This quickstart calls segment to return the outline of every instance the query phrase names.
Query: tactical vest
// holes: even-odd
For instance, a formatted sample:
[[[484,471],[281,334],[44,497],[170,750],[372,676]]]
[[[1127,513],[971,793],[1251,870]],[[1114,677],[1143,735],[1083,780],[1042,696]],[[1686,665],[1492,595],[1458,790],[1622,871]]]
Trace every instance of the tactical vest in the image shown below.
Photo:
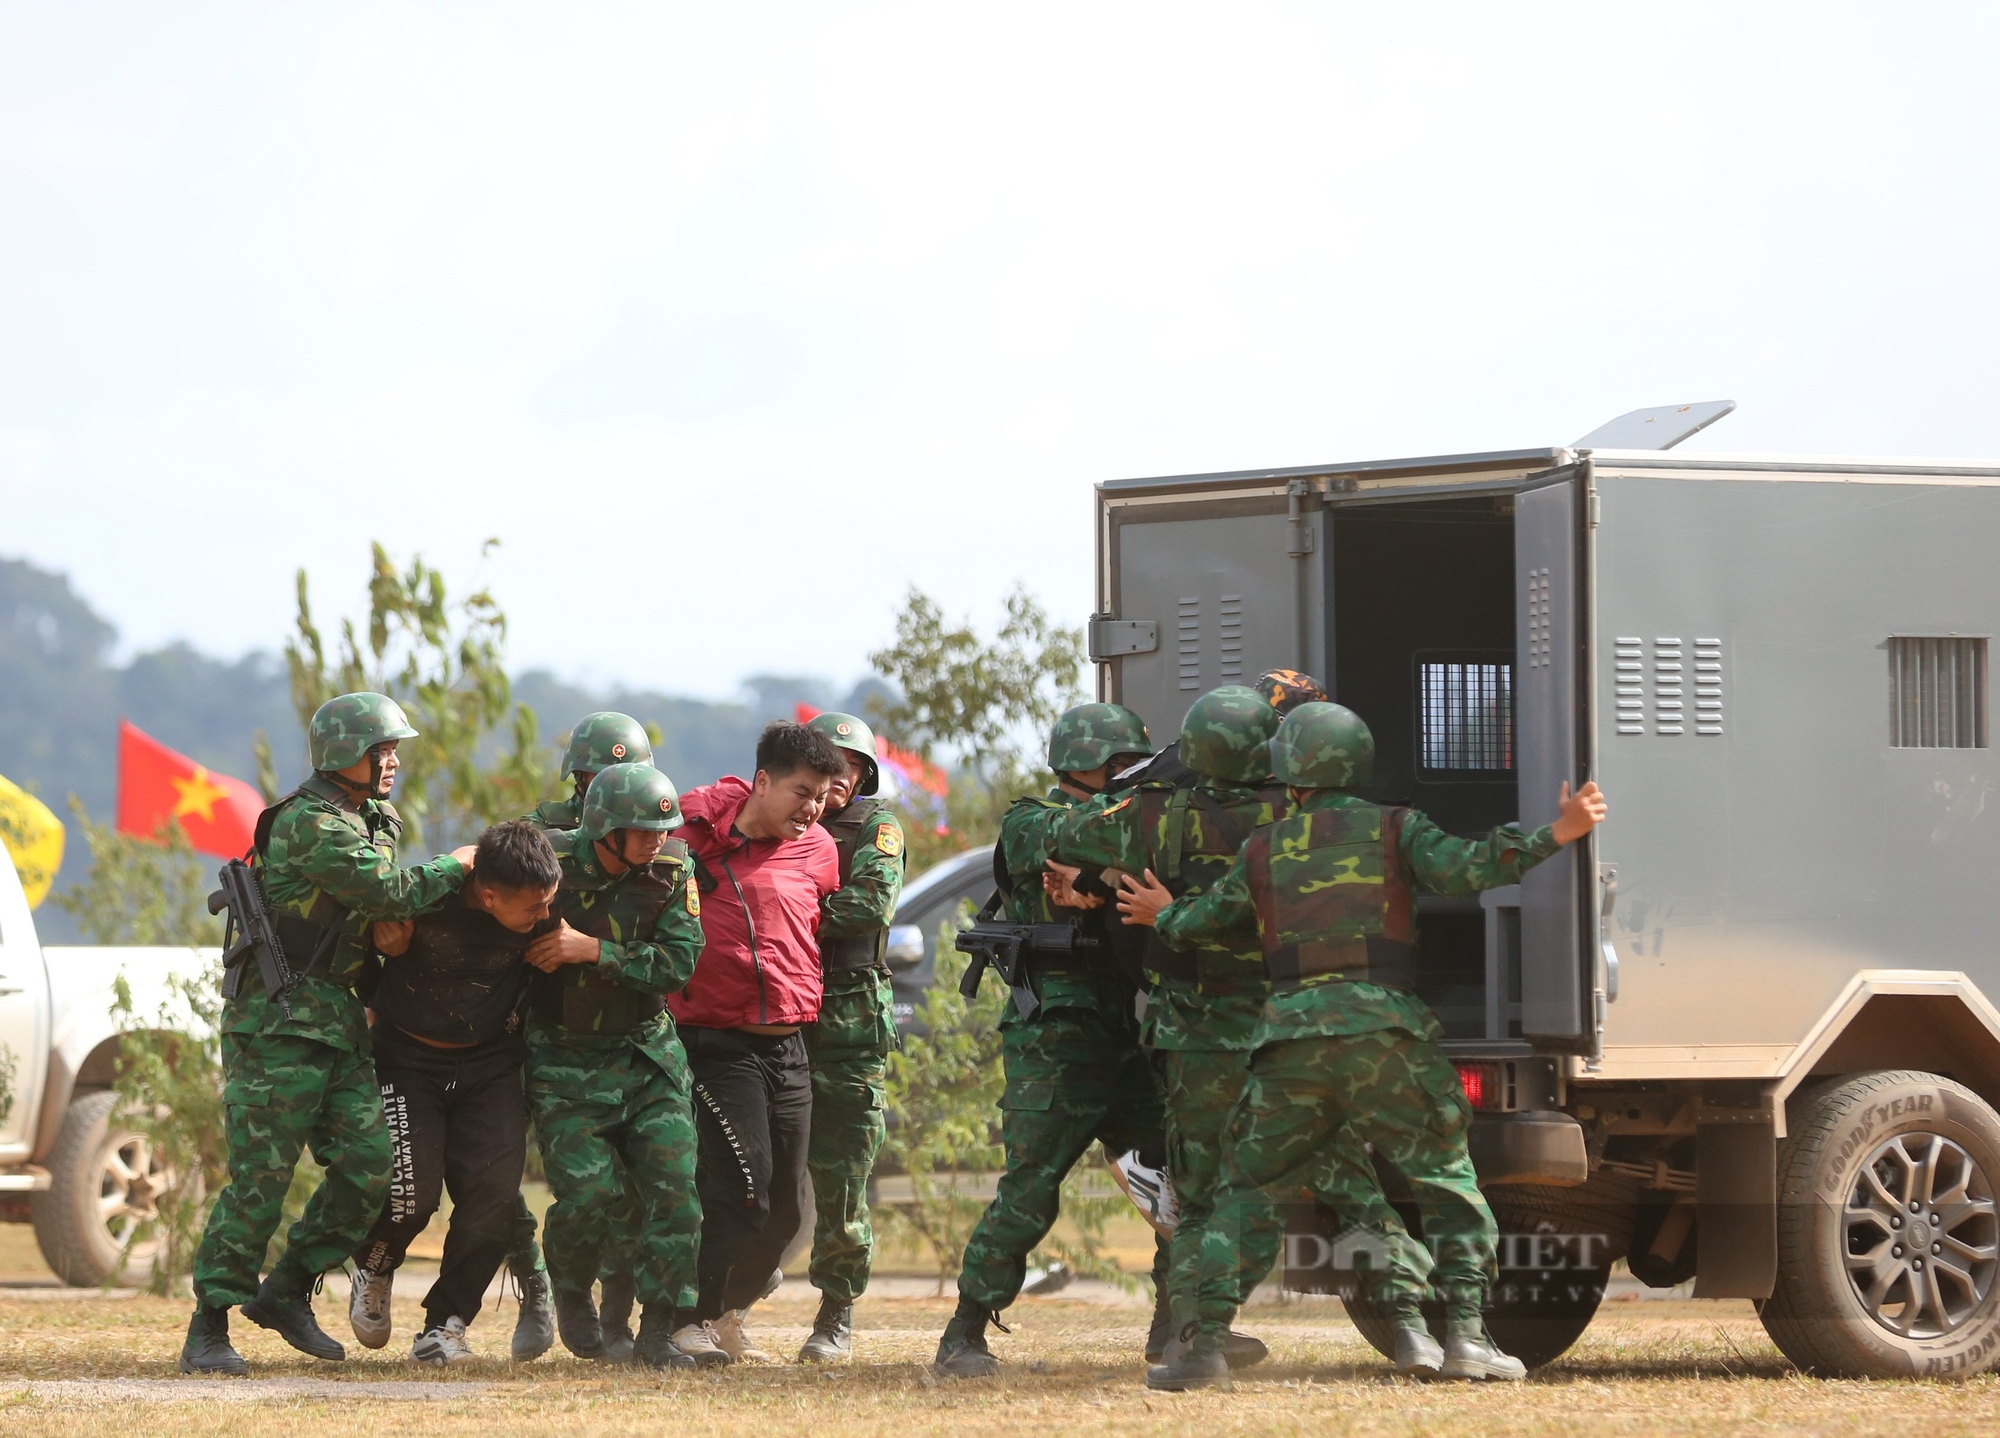
[[[373,988],[380,966],[364,951],[353,973],[334,974],[343,936],[355,938],[354,948],[361,947],[361,939],[347,930],[353,912],[322,890],[316,891],[313,905],[305,916],[269,904],[268,887],[265,895],[274,931],[290,968],[295,974],[331,977],[358,986],[365,993]],[[329,797],[302,785],[262,811],[254,825],[252,850],[259,884],[263,885],[269,839],[275,820],[286,807],[301,799],[311,802],[333,803]],[[357,810],[369,843],[377,846],[386,835],[388,851],[392,856],[403,826],[399,814],[387,801],[375,801],[372,809]]]
[[[1397,988],[1413,987],[1415,975],[1414,893],[1404,877],[1399,844],[1405,809],[1358,805],[1346,808],[1300,812],[1252,834],[1246,852],[1246,867],[1260,927],[1267,974],[1274,987],[1288,990],[1314,979],[1361,981]]]
[[[857,797],[837,815],[822,818],[819,822],[835,839],[838,854],[840,884],[844,887],[851,879],[852,861],[865,833],[872,836],[878,817],[887,811],[887,806],[876,797]],[[820,952],[823,973],[830,975],[870,968],[886,970],[887,926],[868,934],[852,935],[821,941]]]
[[[625,1034],[648,1024],[666,1010],[664,996],[646,993],[601,972],[596,964],[566,965],[551,973],[538,972],[533,983],[533,1003],[537,1013],[568,1032],[599,1035]],[[662,859],[603,888],[580,886],[566,875],[559,886],[558,903],[563,919],[582,934],[604,941],[613,941],[609,903],[589,908],[563,896],[589,893],[611,896],[613,889],[636,894],[631,933],[646,934],[669,903],[683,900],[686,870],[682,863],[664,860],[670,849],[663,848]],[[685,856],[687,847],[676,839],[667,842]]]
[[[1258,818],[1266,805],[1281,813],[1288,797],[1283,786],[1267,785],[1246,798],[1226,802],[1208,790],[1185,786],[1149,786],[1139,791],[1140,819],[1148,847],[1148,867],[1175,897],[1205,892],[1222,879],[1245,841],[1258,826]],[[1145,930],[1144,968],[1163,979],[1183,983],[1200,983],[1204,994],[1221,995],[1237,993],[1241,986],[1229,975],[1203,970],[1195,953],[1170,949],[1150,927]],[[1190,809],[1199,813],[1199,825],[1188,823]]]

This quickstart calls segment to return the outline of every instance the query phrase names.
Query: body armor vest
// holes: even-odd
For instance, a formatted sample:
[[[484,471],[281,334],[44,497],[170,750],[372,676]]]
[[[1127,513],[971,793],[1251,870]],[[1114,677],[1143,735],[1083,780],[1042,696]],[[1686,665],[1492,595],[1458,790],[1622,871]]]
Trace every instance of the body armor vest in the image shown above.
[[[372,991],[381,968],[364,938],[355,935],[353,945],[342,944],[352,912],[323,891],[317,891],[310,911],[304,916],[289,908],[271,907],[266,889],[266,902],[276,937],[293,974],[326,977],[354,986],[365,999]],[[254,868],[261,886],[271,830],[278,815],[296,800],[334,802],[320,792],[302,786],[261,811],[253,829]],[[388,851],[392,856],[403,826],[399,814],[388,801],[375,801],[373,809],[357,811],[369,842],[377,846],[386,835]],[[348,962],[340,962],[337,957],[344,946],[351,950]]]
[[[843,887],[850,881],[853,858],[865,833],[872,835],[878,817],[886,812],[886,805],[878,798],[868,796],[856,798],[836,815],[822,818],[819,822],[835,839],[838,854],[840,883]],[[823,973],[830,975],[870,968],[886,969],[887,926],[870,933],[847,936],[821,941],[820,952]]]
[[[624,1034],[648,1024],[666,1009],[664,996],[643,992],[602,973],[596,964],[575,964],[547,973],[537,972],[532,990],[537,1013],[569,1032],[600,1035]],[[684,897],[685,872],[679,863],[656,861],[645,869],[627,875],[611,888],[585,888],[565,878],[559,887],[558,906],[564,920],[584,935],[614,943],[610,906],[613,893],[634,895],[630,933],[647,933],[668,904]],[[592,906],[576,895],[601,895],[602,901]]]
[[[1395,988],[1412,988],[1415,975],[1414,893],[1403,875],[1399,841],[1405,809],[1360,805],[1297,813],[1252,835],[1246,853],[1246,867],[1258,917],[1268,976],[1275,988],[1290,989],[1317,978],[1367,982]]]
[[[1184,786],[1144,788],[1140,795],[1141,825],[1148,845],[1148,866],[1175,897],[1208,891],[1224,876],[1267,805],[1282,813],[1287,797],[1282,786],[1270,785],[1257,789],[1251,797],[1226,802],[1208,790]],[[1148,971],[1173,982],[1202,983],[1203,993],[1219,995],[1236,992],[1236,985],[1226,976],[1202,973],[1196,953],[1172,950],[1149,927],[1145,932],[1144,965]],[[1198,824],[1189,824],[1190,809],[1200,814]]]

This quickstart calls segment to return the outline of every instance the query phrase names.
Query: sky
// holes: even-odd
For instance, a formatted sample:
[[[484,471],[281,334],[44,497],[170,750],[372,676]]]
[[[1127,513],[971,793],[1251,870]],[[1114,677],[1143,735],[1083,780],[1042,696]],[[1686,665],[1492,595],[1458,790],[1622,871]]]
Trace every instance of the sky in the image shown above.
[[[135,651],[180,638],[222,656],[282,643],[301,566],[323,614],[360,608],[371,539],[493,590],[511,617],[510,660],[577,679],[724,698],[751,672],[860,676],[912,584],[988,626],[1017,582],[1073,623],[1092,607],[1091,485],[1101,479],[1565,443],[1633,407],[1732,397],[1741,407],[1686,449],[1931,456],[2000,456],[1994,265],[2000,120],[1991,92],[2000,7],[1969,4],[1122,4],[56,5],[0,2],[0,554],[65,571]]]

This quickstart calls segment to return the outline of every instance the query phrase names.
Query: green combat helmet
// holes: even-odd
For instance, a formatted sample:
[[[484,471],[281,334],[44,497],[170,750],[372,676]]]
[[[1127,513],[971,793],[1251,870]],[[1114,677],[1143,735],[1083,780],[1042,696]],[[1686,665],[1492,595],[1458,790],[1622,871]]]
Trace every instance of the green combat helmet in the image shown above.
[[[1073,707],[1059,717],[1051,729],[1047,758],[1048,768],[1060,774],[1092,771],[1119,755],[1150,755],[1153,748],[1143,719],[1125,706],[1105,703],[1091,703]]]
[[[595,774],[620,763],[652,764],[654,758],[648,737],[642,725],[623,713],[606,711],[587,715],[571,731],[562,761],[562,772]]]
[[[837,712],[824,712],[809,721],[806,727],[823,734],[837,747],[862,756],[866,762],[867,772],[856,792],[856,796],[873,796],[879,790],[879,768],[876,757],[874,736],[868,725],[856,716]]]
[[[343,694],[325,702],[315,711],[308,726],[309,764],[316,771],[341,771],[361,762],[375,745],[389,741],[417,738],[419,733],[410,724],[402,708],[388,696],[371,692]]]
[[[669,831],[682,826],[683,820],[677,790],[668,776],[648,763],[616,763],[598,772],[588,788],[580,818],[579,833],[586,842],[607,838],[616,829]]]
[[[1287,786],[1300,789],[1350,789],[1365,785],[1371,780],[1375,745],[1367,725],[1351,710],[1333,703],[1311,702],[1298,707],[1285,716],[1269,746],[1276,778]]]
[[[1271,760],[1270,741],[1279,730],[1279,714],[1255,689],[1239,685],[1219,687],[1198,698],[1187,713],[1178,742],[1181,761],[1205,776],[1247,784],[1258,784],[1270,778]]]

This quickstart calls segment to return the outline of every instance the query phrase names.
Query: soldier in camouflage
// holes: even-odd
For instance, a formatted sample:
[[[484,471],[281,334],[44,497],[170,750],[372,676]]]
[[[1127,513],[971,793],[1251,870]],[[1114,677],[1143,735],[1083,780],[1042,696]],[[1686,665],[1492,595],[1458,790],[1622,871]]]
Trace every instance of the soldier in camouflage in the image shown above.
[[[1170,1248],[1168,1324],[1150,1358],[1174,1358],[1194,1332],[1198,1263],[1206,1241],[1217,1242],[1236,1262],[1225,1297],[1239,1305],[1270,1270],[1277,1256],[1282,1227],[1268,1199],[1252,1199],[1226,1233],[1212,1232],[1216,1190],[1221,1178],[1221,1133],[1247,1077],[1252,1041],[1268,994],[1255,935],[1236,935],[1180,953],[1150,935],[1144,954],[1148,991],[1143,1033],[1164,1087],[1168,1169],[1180,1209]],[[1071,808],[1055,819],[1051,844],[1058,869],[1087,904],[1109,891],[1103,874],[1157,873],[1175,896],[1198,896],[1223,875],[1249,833],[1286,813],[1288,796],[1270,776],[1270,740],[1278,728],[1279,714],[1257,690],[1228,685],[1197,698],[1184,719],[1176,753],[1196,777],[1188,786],[1154,779]],[[1263,1343],[1232,1333],[1224,1349],[1231,1366],[1248,1366],[1267,1355]]]
[[[1438,1046],[1438,1021],[1414,994],[1415,892],[1462,894],[1508,884],[1603,820],[1606,805],[1593,782],[1573,796],[1564,784],[1557,823],[1529,833],[1505,824],[1479,842],[1449,837],[1418,810],[1374,805],[1353,792],[1371,779],[1374,741],[1359,717],[1338,705],[1314,703],[1288,714],[1271,745],[1274,774],[1294,794],[1294,813],[1252,834],[1222,878],[1204,894],[1176,899],[1153,873],[1128,887],[1120,905],[1135,922],[1151,922],[1166,945],[1186,952],[1255,933],[1273,993],[1258,1027],[1250,1079],[1229,1120],[1218,1212],[1228,1213],[1261,1189],[1281,1204],[1320,1198],[1344,1215],[1364,1214],[1365,1232],[1387,1263],[1376,1294],[1394,1316],[1398,1372],[1467,1379],[1520,1378],[1525,1367],[1492,1344],[1480,1317],[1498,1240],[1493,1217],[1478,1189],[1466,1142],[1472,1115],[1454,1070]],[[1152,1386],[1174,1389],[1230,1385],[1222,1344],[1232,1309],[1207,1270],[1213,1250],[1204,1250],[1197,1330],[1188,1354],[1148,1375]],[[1357,1139],[1401,1172],[1413,1189],[1430,1255],[1401,1228],[1370,1170],[1347,1160]],[[1447,1311],[1446,1344],[1433,1340],[1418,1310],[1428,1284]]]
[[[666,776],[647,764],[623,763],[600,770],[587,792],[578,827],[565,855],[556,911],[564,924],[529,948],[527,961],[538,969],[527,1032],[529,1085],[538,1143],[555,1201],[546,1231],[558,1319],[570,1350],[588,1358],[599,1319],[588,1288],[633,1187],[643,1202],[635,1274],[642,1319],[633,1354],[648,1367],[683,1368],[728,1361],[679,1315],[694,1308],[701,1213],[695,1187],[696,1144],[689,1072],[663,997],[685,985],[703,946],[698,889],[683,846],[666,835],[682,823],[677,792]]]
[[[402,822],[387,800],[398,769],[397,744],[417,736],[398,704],[379,693],[342,694],[319,707],[307,728],[312,776],[258,818],[252,861],[281,945],[298,980],[283,1005],[267,992],[256,962],[249,963],[221,1018],[229,1179],[209,1216],[193,1265],[196,1307],[179,1362],[182,1372],[241,1374],[248,1369],[227,1338],[230,1305],[312,1357],[340,1361],[345,1350],[316,1323],[309,1295],[320,1274],[337,1266],[359,1245],[381,1210],[390,1182],[391,1148],[372,1064],[364,1005],[354,990],[371,969],[370,925],[409,917],[461,889],[474,850],[468,846],[414,868],[397,868],[394,851]],[[309,1145],[326,1174],[261,1285],[257,1275],[303,1149]]]
[[[588,714],[573,727],[566,742],[560,770],[573,781],[570,796],[542,802],[525,818],[550,833],[569,833],[580,825],[585,794],[597,773],[618,763],[653,764],[654,757],[647,731],[637,720],[612,710]],[[554,1339],[550,1275],[536,1240],[536,1221],[523,1196],[518,1205],[507,1266],[519,1285],[520,1305],[510,1351],[515,1362],[530,1362],[550,1349]],[[597,1339],[592,1356],[614,1363],[629,1361],[634,1340],[629,1325],[635,1297],[633,1256],[637,1241],[638,1203],[635,1195],[612,1227],[612,1236],[604,1247]],[[565,1278],[572,1291],[580,1284]]]
[[[852,1353],[852,1305],[867,1286],[874,1243],[866,1199],[868,1179],[883,1138],[887,1055],[897,1043],[885,942],[904,879],[904,831],[895,815],[878,796],[879,773],[872,730],[853,714],[822,713],[807,724],[831,740],[847,760],[847,774],[833,779],[820,823],[837,841],[841,887],[822,902],[818,935],[824,984],[819,1018],[805,1030],[814,1098],[807,1164],[814,1190],[816,1215],[809,1278],[822,1295],[812,1332],[798,1353],[801,1362],[845,1361]]]
[[[985,1340],[986,1327],[1018,1296],[1028,1258],[1058,1218],[1061,1183],[1092,1143],[1102,1141],[1112,1152],[1163,1148],[1163,1111],[1157,1084],[1141,1045],[1135,1010],[1136,979],[1101,960],[1077,957],[1065,964],[1036,960],[1032,987],[1039,1004],[1031,1015],[1010,1001],[1001,1019],[1005,1079],[1001,1123],[1007,1163],[996,1196],[977,1223],[962,1260],[958,1308],[942,1336],[933,1367],[943,1377],[985,1377],[999,1370]],[[1100,793],[1109,777],[1152,751],[1142,719],[1122,706],[1098,703],[1071,708],[1052,727],[1047,758],[1059,782],[1044,798],[1019,800],[1005,813],[998,838],[1008,919],[1021,923],[1079,921],[1078,910],[1055,907],[1042,882],[1056,824],[1067,811]],[[1161,1243],[1155,1282],[1164,1280],[1166,1249]]]

